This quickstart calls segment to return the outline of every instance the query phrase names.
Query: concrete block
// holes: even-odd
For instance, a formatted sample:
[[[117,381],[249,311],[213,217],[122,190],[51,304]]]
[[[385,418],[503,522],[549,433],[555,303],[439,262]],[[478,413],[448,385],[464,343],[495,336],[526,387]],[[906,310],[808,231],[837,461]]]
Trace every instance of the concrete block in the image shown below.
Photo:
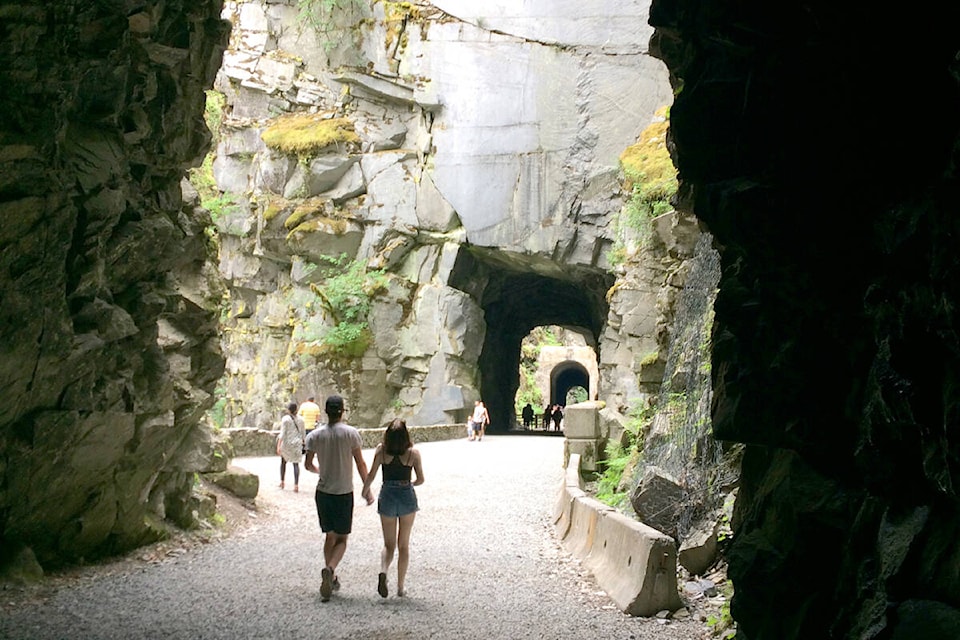
[[[579,467],[581,471],[593,472],[597,470],[597,458],[598,442],[595,440],[579,440],[567,438],[567,447],[572,457],[574,455],[580,455],[580,465]]]
[[[597,524],[602,514],[613,510],[609,506],[593,498],[582,496],[574,499],[571,504],[570,525],[566,535],[563,539],[563,543],[566,549],[577,558],[582,560],[586,558],[593,546]]]
[[[674,539],[650,527],[612,510],[608,510],[601,513],[596,523],[590,553],[582,562],[593,573],[599,584],[624,612],[636,616],[651,616],[662,610],[674,611],[682,606],[677,587],[677,551]]]
[[[575,498],[586,495],[582,489],[583,482],[579,472],[580,456],[574,455],[569,458],[565,471],[565,478],[554,509],[553,520],[558,536],[562,539],[566,536],[569,529],[572,503]]]
[[[586,402],[566,406],[564,414],[564,434],[568,439],[591,440],[597,440],[600,436],[599,409],[600,403],[594,402]]]

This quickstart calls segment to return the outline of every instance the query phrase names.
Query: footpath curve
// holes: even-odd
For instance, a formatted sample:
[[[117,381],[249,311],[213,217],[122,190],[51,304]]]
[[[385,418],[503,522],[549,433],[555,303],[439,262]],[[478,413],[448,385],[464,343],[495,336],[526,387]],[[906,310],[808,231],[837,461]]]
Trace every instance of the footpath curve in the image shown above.
[[[301,478],[300,493],[278,490],[279,464],[277,457],[236,459],[234,463],[262,477],[255,524],[225,540],[190,550],[157,564],[118,563],[114,570],[93,570],[39,599],[24,599],[0,611],[0,638],[27,640],[75,638],[111,640],[148,638],[221,640],[388,637],[394,639],[628,639],[686,640],[706,637],[703,624],[692,619],[669,622],[628,616],[603,592],[585,569],[561,546],[553,525],[555,503],[564,483],[563,439],[546,437],[488,436],[482,442],[454,441],[421,443],[426,483],[418,489],[421,509],[414,527],[406,598],[394,597],[395,566],[390,575],[391,596],[383,600],[375,593],[380,547],[379,517],[358,499],[353,535],[339,573],[343,587],[328,604],[319,602],[321,540],[312,498],[316,478],[310,473]]]

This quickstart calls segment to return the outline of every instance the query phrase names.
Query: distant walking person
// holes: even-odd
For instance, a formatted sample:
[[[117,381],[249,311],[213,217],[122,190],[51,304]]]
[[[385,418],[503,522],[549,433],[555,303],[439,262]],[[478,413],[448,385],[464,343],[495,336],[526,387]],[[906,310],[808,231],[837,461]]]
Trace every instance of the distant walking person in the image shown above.
[[[523,423],[524,429],[529,429],[534,419],[534,411],[530,403],[527,403],[522,409],[521,415]]]
[[[396,419],[386,428],[382,443],[378,445],[363,489],[365,493],[370,491],[370,487],[379,469],[383,469],[383,482],[380,490],[377,509],[380,516],[384,541],[377,590],[381,597],[386,598],[388,594],[387,574],[395,552],[398,551],[397,574],[397,597],[405,596],[404,583],[409,561],[409,540],[416,513],[419,509],[417,497],[413,487],[422,484],[424,480],[420,452],[414,448],[404,420]],[[417,478],[411,482],[411,472],[415,472]]]
[[[552,418],[555,430],[561,430],[561,425],[563,418],[563,412],[560,404],[554,406],[555,407],[552,414]]]
[[[552,420],[552,416],[553,406],[549,404],[545,406],[542,416],[544,430],[550,430],[550,425]]]
[[[480,441],[485,433],[485,427],[490,421],[489,415],[483,402],[478,399],[475,403],[475,407],[471,419],[474,438],[478,441]]]
[[[310,396],[305,402],[301,404],[299,409],[298,414],[303,420],[306,434],[309,435],[314,429],[319,421],[321,410],[319,406],[315,403],[315,396]]]
[[[292,464],[294,477],[294,492],[299,492],[300,463],[302,459],[305,436],[303,420],[297,416],[297,403],[290,403],[281,419],[276,449],[277,453],[281,458],[280,465],[280,481],[279,488],[284,490],[286,467],[288,462]]]
[[[306,439],[306,469],[319,474],[315,498],[320,528],[325,535],[324,544],[324,566],[321,571],[320,599],[327,603],[333,591],[340,588],[336,570],[346,551],[348,537],[351,532],[354,502],[351,457],[365,488],[361,495],[370,505],[374,500],[366,483],[368,474],[366,465],[362,455],[362,441],[357,429],[343,422],[344,402],[340,396],[334,394],[326,399],[325,406],[328,422],[315,429]]]

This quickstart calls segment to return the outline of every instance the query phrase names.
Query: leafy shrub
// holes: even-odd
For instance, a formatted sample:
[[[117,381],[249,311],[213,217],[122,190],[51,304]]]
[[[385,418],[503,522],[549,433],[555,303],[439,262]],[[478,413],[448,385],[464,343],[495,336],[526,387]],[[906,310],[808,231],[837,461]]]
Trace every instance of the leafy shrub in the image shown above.
[[[387,276],[383,270],[367,270],[364,262],[358,260],[348,261],[345,255],[338,258],[326,257],[327,266],[342,269],[339,273],[330,276],[321,285],[311,284],[311,289],[333,323],[333,327],[326,330],[318,340],[321,353],[347,358],[355,358],[361,356],[372,341],[372,334],[368,328],[367,321],[373,298],[387,287]]]
[[[628,420],[622,440],[609,440],[606,445],[604,458],[597,463],[603,470],[598,479],[595,498],[613,507],[620,509],[625,507],[628,499],[628,492],[620,490],[623,473],[630,463],[638,457],[643,445],[642,435],[653,416],[653,411],[636,401],[628,413]]]

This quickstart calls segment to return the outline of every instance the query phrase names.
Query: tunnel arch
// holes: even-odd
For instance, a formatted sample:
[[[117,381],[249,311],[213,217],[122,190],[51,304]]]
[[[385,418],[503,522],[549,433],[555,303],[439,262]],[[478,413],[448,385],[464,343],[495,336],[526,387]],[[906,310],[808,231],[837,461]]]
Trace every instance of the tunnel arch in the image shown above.
[[[490,432],[506,431],[515,425],[514,399],[519,385],[520,346],[524,337],[536,326],[555,325],[580,333],[599,358],[598,343],[605,324],[609,307],[605,297],[614,280],[611,274],[600,268],[560,264],[544,257],[517,254],[495,249],[465,246],[460,249],[449,280],[450,285],[472,296],[484,311],[486,330],[478,365],[480,372],[479,390],[491,417]]]
[[[589,373],[584,365],[574,360],[567,360],[555,366],[550,373],[550,403],[565,405],[568,391],[575,387],[583,387],[589,391],[591,387],[591,381]]]

